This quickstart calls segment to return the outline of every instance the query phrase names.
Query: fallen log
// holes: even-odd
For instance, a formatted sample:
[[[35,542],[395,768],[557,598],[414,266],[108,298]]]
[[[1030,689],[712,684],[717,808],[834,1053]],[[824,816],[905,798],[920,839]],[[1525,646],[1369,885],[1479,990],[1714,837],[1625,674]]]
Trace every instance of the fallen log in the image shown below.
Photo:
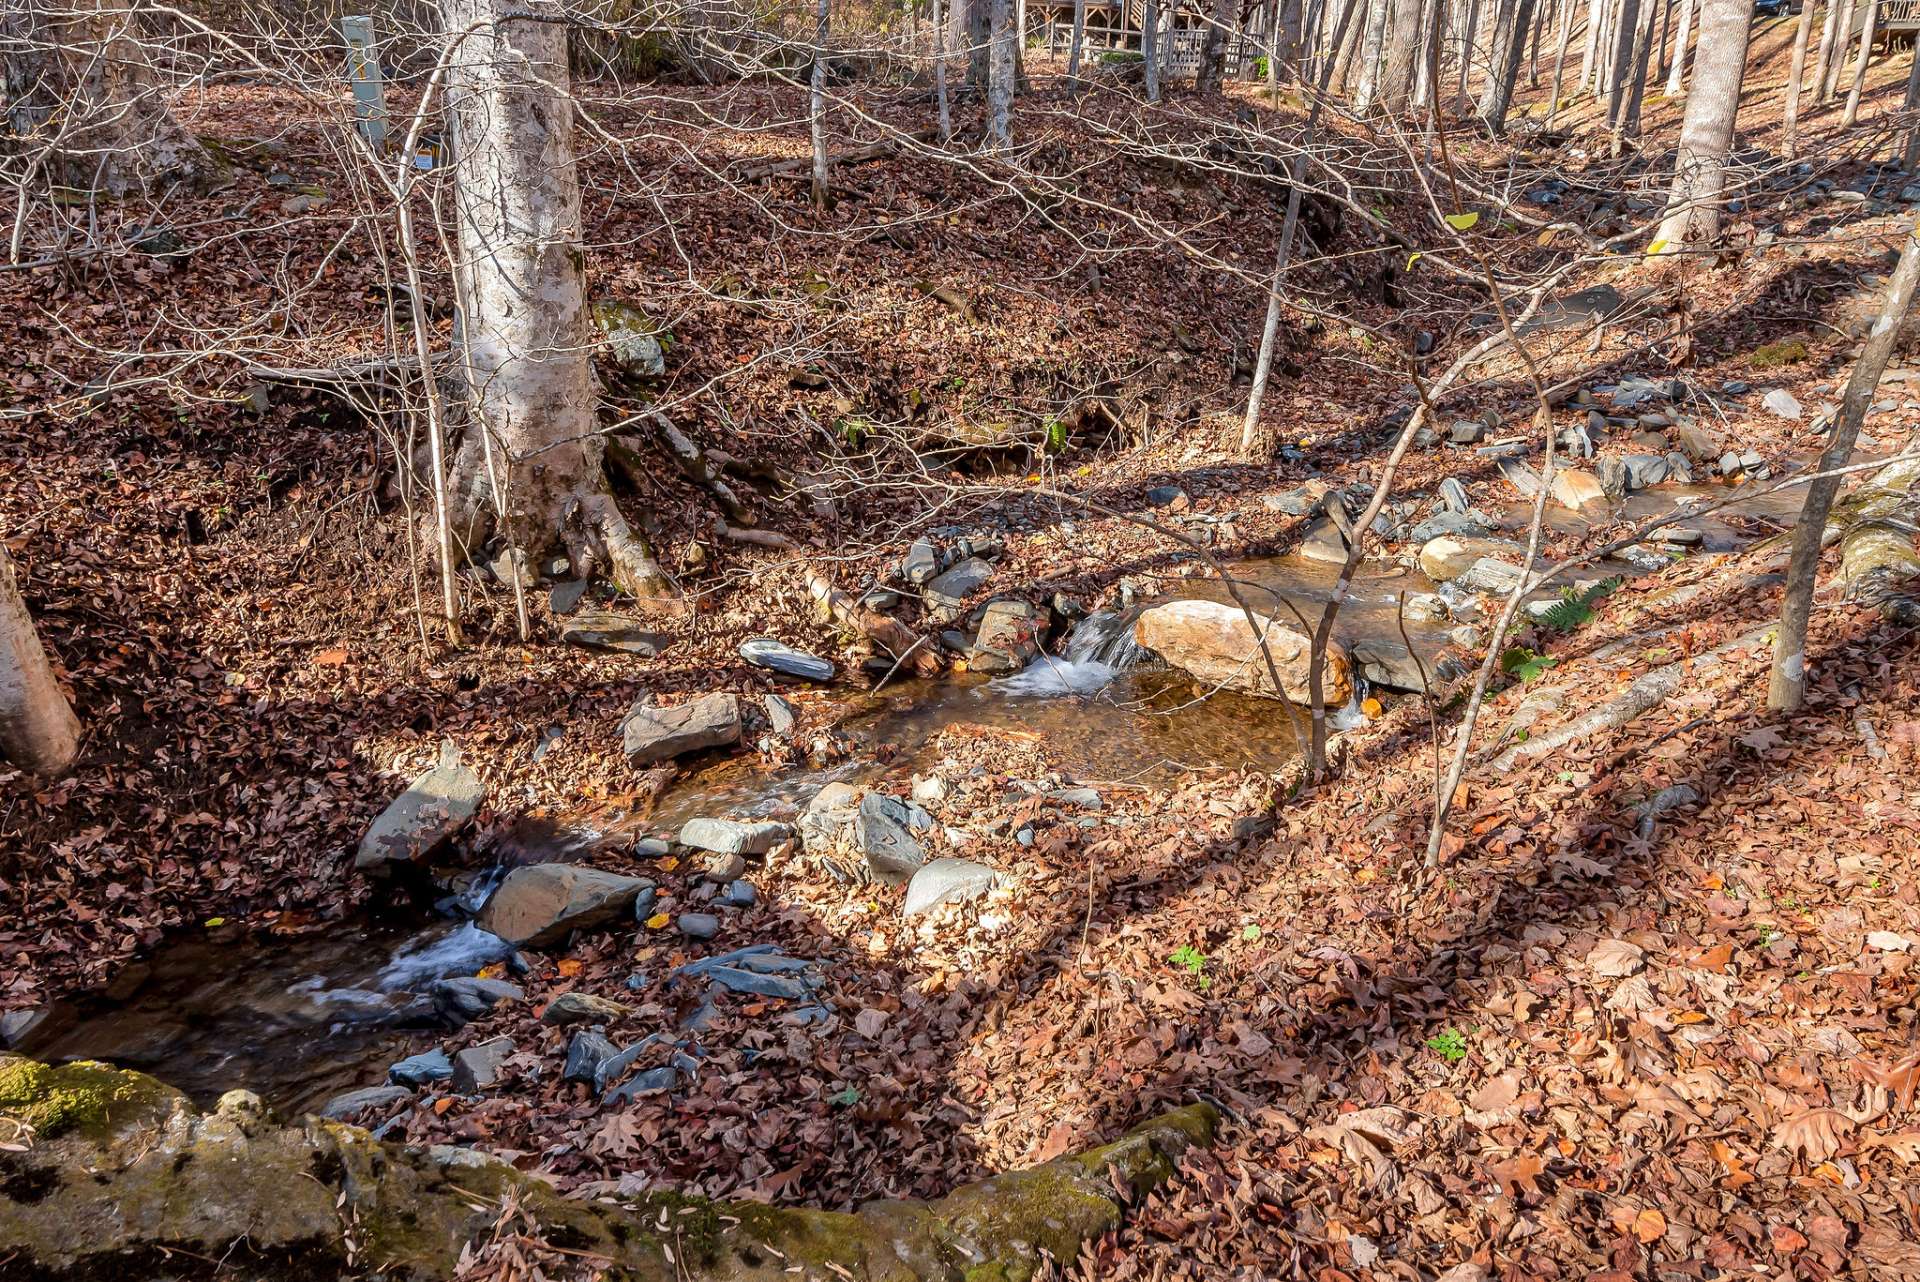
[[[896,661],[911,653],[914,670],[923,677],[938,675],[944,665],[931,646],[915,647],[921,639],[897,619],[861,607],[856,599],[837,589],[823,576],[817,574],[809,577],[809,592],[831,618],[876,642]]]
[[[1126,1206],[1169,1178],[1182,1153],[1212,1142],[1218,1113],[1205,1102],[1174,1110],[1103,1146],[958,1188],[941,1199],[874,1202],[844,1214],[658,1193],[578,1200],[486,1153],[454,1146],[383,1143],[359,1128],[311,1117],[282,1123],[248,1091],[229,1092],[210,1113],[196,1110],[183,1094],[143,1074],[88,1062],[58,1067],[0,1054],[0,1272],[29,1277],[147,1277],[152,1265],[207,1260],[235,1282],[380,1276],[430,1282],[460,1273],[463,1250],[485,1244],[508,1211],[518,1211],[525,1246],[549,1248],[635,1282],[844,1282],[961,1282],[962,1278],[1027,1279],[1051,1259],[1072,1262],[1083,1244],[1119,1226]]]

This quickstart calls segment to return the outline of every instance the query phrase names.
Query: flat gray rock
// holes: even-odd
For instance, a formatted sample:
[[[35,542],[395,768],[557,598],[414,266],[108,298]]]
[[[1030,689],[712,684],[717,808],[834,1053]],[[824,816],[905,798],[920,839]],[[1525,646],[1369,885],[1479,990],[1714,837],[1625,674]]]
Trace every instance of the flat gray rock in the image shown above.
[[[901,578],[910,585],[920,588],[931,580],[939,573],[939,554],[934,545],[927,539],[921,538],[914,541],[900,563],[899,570]]]
[[[783,738],[789,738],[793,735],[797,725],[797,715],[793,704],[779,695],[768,693],[763,696],[763,706],[767,716],[770,728],[774,734]]]
[[[998,881],[998,871],[988,866],[960,858],[942,857],[925,864],[913,874],[908,885],[903,914],[909,917],[921,915],[944,904],[971,900],[987,894]]]
[[[740,656],[750,664],[796,678],[818,682],[831,682],[836,672],[834,665],[828,660],[794,648],[772,638],[762,637],[748,640],[739,647]]]
[[[514,869],[495,892],[480,915],[479,925],[514,946],[542,947],[559,941],[573,930],[603,925],[629,914],[638,895],[654,886],[649,879],[619,875],[584,865],[568,864],[535,864]]]
[[[562,626],[560,636],[564,642],[581,647],[651,657],[658,654],[671,644],[671,638],[648,629],[644,620],[603,612],[585,612],[570,616]]]
[[[631,1013],[631,1008],[617,1001],[578,991],[570,991],[553,998],[544,1009],[541,1019],[542,1024],[562,1027],[582,1023],[605,1023]]]
[[[359,844],[354,866],[361,871],[383,871],[391,865],[420,863],[440,852],[472,819],[485,799],[485,786],[473,770],[461,763],[459,749],[449,740],[442,743],[438,764],[420,775],[376,819]]]
[[[413,1091],[404,1086],[388,1085],[363,1088],[338,1095],[325,1102],[318,1111],[319,1116],[331,1120],[345,1120],[373,1108],[385,1109],[413,1097]]]
[[[518,1001],[524,999],[524,989],[502,980],[493,980],[474,977],[456,977],[436,981],[429,991],[436,1008],[444,1015],[463,1022],[484,1014],[501,1001]]]
[[[575,1032],[570,1042],[562,1075],[563,1080],[591,1085],[597,1090],[603,1089],[604,1067],[618,1055],[617,1047],[604,1035],[590,1031]]]
[[[738,697],[730,693],[714,693],[671,707],[636,704],[622,723],[623,749],[633,765],[652,765],[696,751],[738,744],[741,734],[741,716]]]
[[[966,558],[926,584],[924,594],[930,605],[955,611],[992,576],[993,566],[988,562],[979,558]]]
[[[515,1046],[511,1038],[503,1036],[463,1050],[453,1055],[453,1071],[450,1084],[454,1090],[466,1094],[488,1089],[497,1084],[501,1077],[505,1060],[514,1052]]]
[[[769,821],[745,822],[714,818],[695,818],[684,824],[677,837],[680,844],[715,853],[729,855],[763,855],[793,836],[792,828],[783,823]]]
[[[853,828],[853,835],[873,877],[883,884],[896,885],[908,881],[926,861],[926,851],[911,834],[911,814],[903,803],[879,793],[868,793],[859,803]]]
[[[720,926],[719,918],[711,914],[689,912],[678,915],[675,925],[683,934],[695,939],[709,939],[718,933]]]
[[[451,1077],[454,1065],[444,1050],[436,1048],[398,1061],[389,1067],[388,1074],[390,1081],[396,1085],[416,1088]]]

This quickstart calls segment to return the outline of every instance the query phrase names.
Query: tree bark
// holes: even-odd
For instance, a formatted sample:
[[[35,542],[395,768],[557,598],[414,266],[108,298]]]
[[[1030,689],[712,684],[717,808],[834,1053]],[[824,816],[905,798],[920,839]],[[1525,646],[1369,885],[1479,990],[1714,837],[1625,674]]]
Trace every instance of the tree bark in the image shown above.
[[[810,126],[812,149],[812,199],[816,208],[826,210],[829,201],[828,178],[829,163],[825,125],[826,102],[825,94],[830,26],[830,0],[817,0],[814,46],[809,88]]]
[[[1202,44],[1201,55],[1196,82],[1196,90],[1202,94],[1219,93],[1223,87],[1225,58],[1233,15],[1233,0],[1214,0],[1208,26]]]
[[[1720,201],[1725,184],[1725,163],[1731,147],[1741,93],[1754,0],[1703,0],[1693,82],[1683,123],[1667,212],[1656,237],[1669,253],[1685,245],[1709,242],[1718,236],[1721,213]]]
[[[952,126],[947,70],[947,26],[950,19],[942,13],[941,0],[931,0],[932,11],[931,18],[936,107],[940,141],[945,142],[951,138]]]
[[[1854,73],[1841,123],[1843,129],[1853,127],[1857,120],[1858,112],[1872,50],[1878,9],[1877,0],[1867,0],[1866,13]]]
[[[14,567],[4,542],[0,542],[0,756],[31,773],[50,776],[65,772],[78,756],[80,724],[58,683],[25,604]]]
[[[1399,116],[1408,109],[1420,44],[1421,0],[1389,0],[1389,25],[1379,86],[1378,106],[1390,116]]]
[[[1378,98],[1381,81],[1383,54],[1392,7],[1398,0],[1368,0],[1367,19],[1359,55],[1359,80],[1354,93],[1353,104],[1356,111],[1368,111]]]
[[[1836,7],[1837,18],[1834,41],[1829,61],[1825,65],[1820,91],[1820,98],[1822,102],[1831,101],[1837,92],[1839,80],[1852,39],[1853,0],[1838,0]]]
[[[984,96],[990,80],[992,0],[962,0],[968,49],[968,68],[967,85]]]
[[[1577,0],[1565,0],[1556,49],[1548,110],[1544,126],[1550,130],[1559,109],[1564,77],[1564,65],[1569,45]]]
[[[1526,29],[1537,0],[1517,0],[1510,21],[1501,23],[1496,32],[1496,55],[1489,83],[1481,105],[1480,113],[1484,126],[1495,136],[1503,134],[1512,96],[1517,82]]]
[[[1070,80],[1075,82],[1071,87],[1071,92],[1080,92],[1077,80],[1080,70],[1084,40],[1086,12],[1086,0],[1074,0],[1073,25],[1067,73]]]
[[[1643,15],[1630,68],[1626,102],[1612,140],[1612,152],[1616,157],[1622,152],[1625,137],[1638,137],[1642,107],[1648,76],[1656,11],[1649,7]]]
[[[1822,96],[1832,58],[1838,29],[1841,0],[1827,0],[1827,6],[1822,28],[1822,33],[1812,77],[1805,87],[1818,99]]]
[[[533,560],[563,544],[581,578],[602,567],[620,588],[645,602],[664,602],[678,595],[650,552],[614,504],[602,465],[604,442],[596,421],[597,389],[590,362],[591,326],[585,295],[580,188],[575,157],[564,22],[560,0],[442,0],[449,31],[468,34],[448,80],[448,106],[456,125],[455,175],[458,243],[470,314],[463,318],[463,346],[473,421],[456,453],[452,470],[454,526],[469,557],[496,525],[488,499],[487,440],[504,463],[505,532],[514,548]]]
[[[1613,51],[1604,97],[1607,125],[1610,130],[1616,128],[1624,101],[1626,81],[1633,64],[1632,50],[1639,27],[1640,0],[1621,0],[1616,29],[1611,43]]]
[[[1901,457],[1863,483],[1859,494],[1848,504],[1851,510],[1841,537],[1838,583],[1847,599],[1872,605],[1889,621],[1909,625],[1920,621],[1920,596],[1915,596],[1914,585],[1920,578],[1920,555],[1914,548],[1915,533],[1920,529],[1920,451],[1920,440],[1914,440]]]
[[[12,133],[11,145],[27,153],[56,185],[80,191],[98,191],[117,198],[138,191],[206,181],[219,167],[205,148],[178,123],[167,104],[164,89],[143,45],[133,34],[134,10],[122,0],[88,0],[72,9],[26,0],[7,0],[0,8],[0,29],[7,121]]]
[[[1920,47],[1916,47],[1908,78],[1903,108],[1910,116],[1920,104]],[[1912,172],[1920,162],[1920,125],[1916,125],[1907,131],[1902,157],[1902,166]]]
[[[1603,12],[1606,0],[1588,0],[1588,12],[1581,53],[1581,74],[1578,86],[1578,92],[1589,92],[1596,84],[1597,70],[1596,66]]]
[[[1805,647],[1820,557],[1829,515],[1842,477],[1826,476],[1810,482],[1806,502],[1796,524],[1768,694],[1770,709],[1794,711],[1804,702],[1807,679]],[[1817,468],[1822,473],[1847,465],[1860,429],[1898,339],[1920,277],[1920,222],[1909,224],[1900,258],[1888,285],[1882,308],[1849,377],[1840,412]]]
[[[1476,49],[1476,40],[1481,0],[1465,0],[1465,9],[1459,40],[1459,54],[1458,77],[1455,101],[1455,114],[1462,116],[1466,114],[1470,100],[1470,87],[1471,71]]]
[[[1016,60],[1014,21],[1014,0],[992,0],[992,63],[988,89],[989,124],[987,137],[995,148],[1011,147],[1010,112],[1018,72]]]
[[[1797,149],[1796,136],[1799,103],[1806,65],[1814,0],[1804,0],[1798,21],[1788,80],[1786,86],[1782,138],[1782,155],[1788,159],[1795,158]],[[1920,58],[1916,58],[1915,66],[1920,69]]]

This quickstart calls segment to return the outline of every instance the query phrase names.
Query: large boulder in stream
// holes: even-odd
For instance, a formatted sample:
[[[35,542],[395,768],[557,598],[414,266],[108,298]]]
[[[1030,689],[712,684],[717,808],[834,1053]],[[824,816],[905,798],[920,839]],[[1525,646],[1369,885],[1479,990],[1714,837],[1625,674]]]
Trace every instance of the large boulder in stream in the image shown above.
[[[787,1282],[796,1277],[925,1282],[967,1277],[1028,1278],[1050,1257],[1070,1260],[1173,1174],[1184,1152],[1211,1144],[1219,1116],[1203,1102],[1163,1114],[1108,1144],[969,1185],[934,1200],[872,1201],[852,1213],[714,1201],[673,1192],[578,1200],[478,1148],[383,1143],[357,1127],[312,1118],[282,1123],[247,1092],[231,1092],[209,1113],[151,1077],[94,1063],[56,1067],[0,1054],[0,1134],[30,1134],[31,1143],[0,1154],[0,1259],[9,1278],[151,1277],[158,1261],[165,1276],[193,1272],[177,1262],[218,1260],[220,1278],[246,1282],[381,1276],[427,1282],[459,1275],[463,1248],[496,1233],[502,1205],[516,1205],[546,1239],[630,1282]]]
[[[622,723],[623,748],[630,762],[640,767],[657,764],[692,752],[737,744],[741,736],[742,724],[738,697],[731,693],[712,693],[669,708],[637,702]]]
[[[384,874],[393,865],[423,863],[441,851],[473,818],[485,798],[485,787],[476,772],[462,763],[458,747],[449,741],[442,744],[438,764],[414,779],[407,789],[386,808],[365,833],[355,856],[356,869]]]
[[[578,864],[536,864],[513,869],[488,902],[479,919],[480,926],[515,946],[542,947],[559,941],[573,930],[604,925],[629,915],[636,898],[655,884],[646,878],[625,876]]]
[[[1133,625],[1136,643],[1205,683],[1264,697],[1281,697],[1300,704],[1308,703],[1310,638],[1256,613],[1257,634],[1241,608],[1203,600],[1179,600],[1156,605],[1142,612]],[[1330,642],[1325,657],[1322,695],[1327,706],[1338,707],[1348,703],[1354,694],[1353,662],[1342,644]],[[1268,665],[1261,652],[1261,637],[1280,677],[1281,689],[1276,692]]]

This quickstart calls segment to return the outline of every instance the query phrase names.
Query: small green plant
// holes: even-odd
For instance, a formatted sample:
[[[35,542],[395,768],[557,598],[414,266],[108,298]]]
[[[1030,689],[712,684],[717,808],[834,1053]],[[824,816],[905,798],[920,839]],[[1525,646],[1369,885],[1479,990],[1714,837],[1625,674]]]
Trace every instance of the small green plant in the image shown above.
[[[1539,617],[1539,622],[1550,630],[1561,632],[1571,632],[1591,621],[1595,614],[1593,606],[1617,589],[1624,580],[1617,576],[1590,585],[1582,591],[1569,587],[1562,591],[1561,600]]]
[[[1460,1030],[1450,1027],[1437,1034],[1426,1039],[1424,1045],[1449,1063],[1456,1063],[1465,1058],[1468,1052],[1466,1037]]]
[[[858,449],[871,431],[871,425],[864,417],[854,416],[837,420],[836,430],[848,447]]]
[[[1253,77],[1258,80],[1266,80],[1269,73],[1269,60],[1264,54],[1255,58],[1253,64]]]
[[[828,1104],[838,1107],[850,1107],[858,1103],[861,1097],[857,1088],[850,1086],[829,1097]]]
[[[1257,942],[1262,936],[1262,929],[1258,924],[1250,923],[1242,927],[1241,936],[1242,942]]]
[[[1210,986],[1210,978],[1204,973],[1209,960],[1205,953],[1190,945],[1183,945],[1170,954],[1168,959],[1170,963],[1187,971],[1200,991],[1206,991]]]
[[[1045,450],[1049,453],[1059,453],[1067,447],[1070,431],[1065,423],[1056,419],[1049,419],[1044,423],[1045,437]]]
[[[1123,65],[1144,62],[1144,54],[1138,51],[1126,50],[1112,50],[1101,53],[1100,60],[1101,65]]]
[[[1540,655],[1529,647],[1515,646],[1507,649],[1501,656],[1501,667],[1503,671],[1525,683],[1529,683],[1541,677],[1558,662],[1550,656]]]
[[[1769,947],[1780,934],[1772,925],[1760,925],[1757,932],[1758,946],[1762,949]]]

